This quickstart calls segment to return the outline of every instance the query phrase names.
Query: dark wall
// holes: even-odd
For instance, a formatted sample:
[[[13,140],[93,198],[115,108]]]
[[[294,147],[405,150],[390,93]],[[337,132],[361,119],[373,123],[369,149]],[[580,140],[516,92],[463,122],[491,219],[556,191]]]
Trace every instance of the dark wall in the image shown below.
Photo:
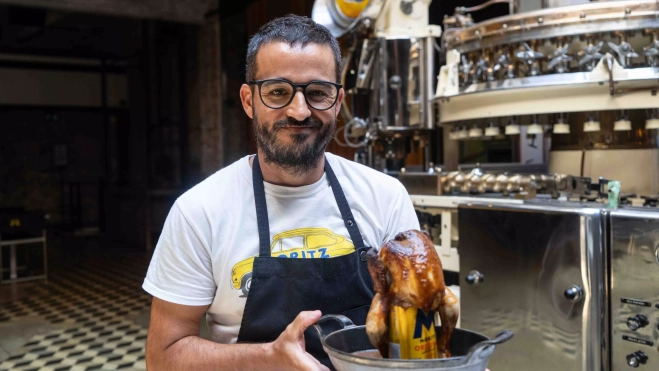
[[[0,112],[0,121],[3,125],[0,143],[0,207],[23,207],[30,210],[42,210],[50,215],[53,223],[70,223],[72,209],[71,192],[79,192],[82,201],[77,204],[85,219],[91,222],[99,220],[98,185],[104,175],[103,163],[103,119],[99,110],[91,109],[44,108],[36,107],[1,107]]]
[[[43,107],[26,104],[18,106],[0,105],[0,207],[19,207],[31,210],[41,210],[50,215],[50,227],[73,232],[82,229],[98,229],[111,239],[142,248],[148,243],[151,231],[157,232],[162,226],[166,213],[176,197],[201,179],[199,157],[191,154],[188,133],[190,120],[200,120],[190,115],[190,92],[197,68],[198,27],[167,22],[131,20],[71,13],[61,14],[57,22],[44,25],[39,16],[43,11],[26,11],[23,18],[2,22],[13,9],[0,6],[0,52],[11,54],[74,57],[74,63],[50,57],[47,63],[32,62],[31,69],[50,69],[54,73],[81,68],[100,80],[103,60],[108,69],[127,77],[128,100],[122,108],[84,107],[75,106]],[[91,61],[94,67],[85,67],[84,60]]]

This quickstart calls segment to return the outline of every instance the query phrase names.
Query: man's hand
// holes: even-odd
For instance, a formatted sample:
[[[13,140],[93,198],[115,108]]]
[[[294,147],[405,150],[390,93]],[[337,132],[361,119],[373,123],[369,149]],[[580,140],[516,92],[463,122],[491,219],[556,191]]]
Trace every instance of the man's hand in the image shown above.
[[[268,370],[297,371],[330,371],[305,351],[304,331],[321,317],[320,311],[310,312],[301,312],[298,316],[274,342],[254,344],[221,344],[202,339],[198,336],[200,320],[209,306],[185,306],[167,302],[155,297],[152,305],[151,320],[146,349],[146,365],[148,371],[173,371],[184,370],[207,371],[259,371]]]
[[[329,369],[323,365],[305,350],[305,346],[304,333],[307,328],[315,323],[322,315],[320,311],[306,311],[300,313],[295,319],[275,341],[270,344],[270,349],[273,359],[273,363],[283,370],[318,371],[329,371]]]

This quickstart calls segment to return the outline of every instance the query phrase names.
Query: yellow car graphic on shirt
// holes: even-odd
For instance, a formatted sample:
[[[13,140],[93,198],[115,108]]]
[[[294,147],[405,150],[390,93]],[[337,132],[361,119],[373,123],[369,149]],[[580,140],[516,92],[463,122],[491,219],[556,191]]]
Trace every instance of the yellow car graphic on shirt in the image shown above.
[[[300,228],[280,233],[274,236],[270,247],[272,257],[289,258],[328,258],[346,255],[355,251],[354,245],[351,240],[342,235],[337,234],[326,228]],[[235,264],[232,269],[232,284],[235,289],[241,290],[244,295],[248,294],[251,283],[253,265],[255,257],[251,257]]]

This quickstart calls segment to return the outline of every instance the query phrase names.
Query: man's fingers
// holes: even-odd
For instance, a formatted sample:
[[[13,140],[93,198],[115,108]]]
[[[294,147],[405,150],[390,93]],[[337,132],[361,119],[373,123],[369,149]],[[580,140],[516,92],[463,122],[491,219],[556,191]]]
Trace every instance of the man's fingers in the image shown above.
[[[305,330],[310,326],[317,322],[322,315],[321,311],[303,311],[297,316],[290,326],[290,330],[295,337],[299,338],[303,336]]]

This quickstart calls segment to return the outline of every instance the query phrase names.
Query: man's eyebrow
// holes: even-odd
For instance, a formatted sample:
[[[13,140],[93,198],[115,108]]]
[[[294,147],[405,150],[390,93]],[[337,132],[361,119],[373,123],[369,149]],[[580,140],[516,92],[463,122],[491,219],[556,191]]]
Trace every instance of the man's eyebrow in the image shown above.
[[[318,79],[312,79],[305,82],[294,82],[286,78],[280,77],[270,77],[272,78],[255,79],[255,81],[276,80],[280,80],[291,83],[292,84],[307,84],[313,82],[327,82],[334,83],[330,80]]]

